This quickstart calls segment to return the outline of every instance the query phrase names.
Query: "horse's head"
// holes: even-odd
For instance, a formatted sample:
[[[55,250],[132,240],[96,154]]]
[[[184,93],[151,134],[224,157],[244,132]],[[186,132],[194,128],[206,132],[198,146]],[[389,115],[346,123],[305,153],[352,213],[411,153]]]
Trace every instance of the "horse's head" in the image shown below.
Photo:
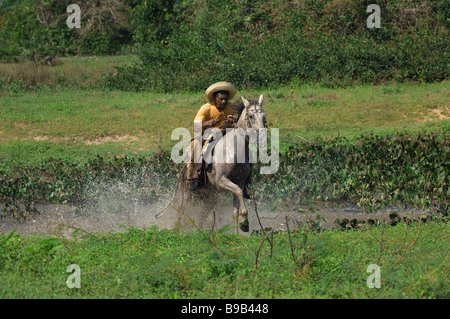
[[[244,105],[244,108],[241,115],[243,121],[242,126],[246,129],[257,129],[266,128],[266,115],[262,107],[263,99],[263,95],[261,94],[258,101],[249,101],[242,97],[242,101]]]

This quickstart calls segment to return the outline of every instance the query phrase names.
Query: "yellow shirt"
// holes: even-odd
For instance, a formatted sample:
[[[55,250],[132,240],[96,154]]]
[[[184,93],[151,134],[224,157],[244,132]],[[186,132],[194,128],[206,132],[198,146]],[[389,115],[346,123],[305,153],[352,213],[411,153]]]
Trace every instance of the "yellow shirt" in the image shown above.
[[[226,119],[228,115],[234,115],[237,119],[237,114],[233,108],[231,103],[229,101],[223,110],[224,111],[219,111],[216,106],[209,103],[204,104],[200,109],[197,114],[194,120],[194,125],[196,123],[200,123],[213,119],[220,121],[215,126],[217,129]]]

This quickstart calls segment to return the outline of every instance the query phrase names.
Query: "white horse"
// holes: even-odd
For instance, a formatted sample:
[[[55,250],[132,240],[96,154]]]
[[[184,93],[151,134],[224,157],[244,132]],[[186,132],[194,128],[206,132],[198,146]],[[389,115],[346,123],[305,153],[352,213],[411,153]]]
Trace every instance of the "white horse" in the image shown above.
[[[259,129],[266,128],[266,114],[262,108],[263,98],[261,94],[258,101],[249,101],[242,97],[242,101],[232,104],[239,115],[234,129],[229,129],[225,136],[217,142],[214,148],[215,153],[212,164],[207,168],[207,176],[209,183],[219,190],[225,190],[233,193],[233,209],[232,218],[236,233],[238,232],[237,227],[238,225],[243,232],[249,232],[248,212],[245,205],[243,194],[245,183],[251,171],[251,164],[249,160],[250,155],[249,146],[249,139],[251,135],[257,133]],[[240,154],[239,141],[244,141],[245,149],[245,154]]]
[[[244,232],[249,232],[248,212],[245,205],[243,194],[243,190],[252,168],[250,161],[250,152],[249,148],[252,137],[257,138],[257,133],[266,132],[266,130],[258,131],[266,128],[266,115],[262,107],[263,99],[263,95],[260,95],[259,100],[246,100],[243,96],[241,101],[232,103],[238,117],[234,128],[228,129],[223,137],[215,140],[211,147],[206,148],[206,153],[212,154],[212,161],[205,163],[206,167],[206,186],[200,189],[200,195],[195,196],[188,190],[189,186],[186,177],[186,165],[185,163],[178,177],[178,185],[175,196],[181,191],[180,205],[175,208],[180,214],[189,202],[184,199],[202,199],[206,205],[208,213],[212,211],[215,204],[215,195],[218,191],[225,190],[233,193],[233,209],[232,218],[235,232],[238,233],[238,226]],[[260,136],[259,141],[265,141],[264,136]],[[205,159],[206,154],[202,154]]]

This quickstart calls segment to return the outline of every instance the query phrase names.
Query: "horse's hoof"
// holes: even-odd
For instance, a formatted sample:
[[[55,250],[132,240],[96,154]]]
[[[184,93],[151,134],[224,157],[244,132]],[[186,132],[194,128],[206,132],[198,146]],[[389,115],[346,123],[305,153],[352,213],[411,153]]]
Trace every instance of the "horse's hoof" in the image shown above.
[[[249,224],[248,219],[246,219],[241,222],[240,223],[240,227],[241,231],[245,232],[249,232]]]

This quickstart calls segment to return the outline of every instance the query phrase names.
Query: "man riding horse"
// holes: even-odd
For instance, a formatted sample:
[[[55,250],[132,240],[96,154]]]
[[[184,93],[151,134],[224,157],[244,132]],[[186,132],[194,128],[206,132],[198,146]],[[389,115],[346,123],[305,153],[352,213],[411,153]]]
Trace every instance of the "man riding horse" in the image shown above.
[[[208,87],[205,93],[206,104],[201,107],[195,117],[194,122],[194,132],[203,132],[210,128],[216,128],[221,129],[224,134],[226,129],[234,127],[235,120],[238,116],[230,101],[236,94],[236,88],[232,83],[226,82],[219,82]],[[190,186],[189,190],[196,195],[203,185],[201,178],[202,160],[195,160],[195,154],[201,154],[202,150],[202,146],[195,137],[191,142],[190,148],[191,154],[190,159],[187,163],[187,169],[186,176]],[[244,198],[250,198],[244,187],[243,192]],[[250,175],[245,184],[248,185],[250,181]]]

